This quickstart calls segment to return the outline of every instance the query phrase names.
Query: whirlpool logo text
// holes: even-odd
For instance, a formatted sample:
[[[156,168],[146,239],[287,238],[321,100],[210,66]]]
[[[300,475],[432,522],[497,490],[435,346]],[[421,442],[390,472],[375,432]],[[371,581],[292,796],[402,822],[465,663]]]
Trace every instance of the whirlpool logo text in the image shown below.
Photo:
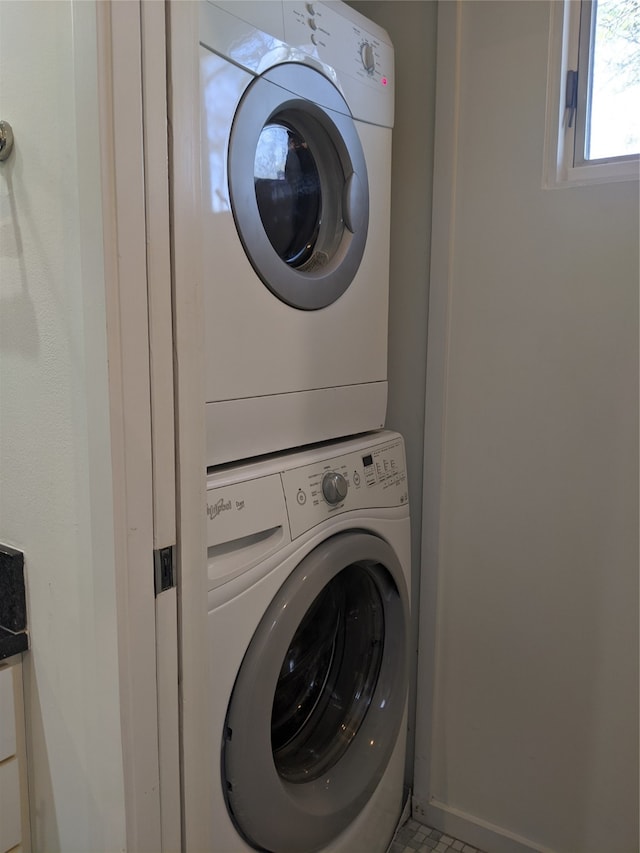
[[[221,498],[213,504],[207,503],[207,514],[209,519],[213,520],[218,517],[221,513],[232,509],[232,500],[225,501],[224,498]]]

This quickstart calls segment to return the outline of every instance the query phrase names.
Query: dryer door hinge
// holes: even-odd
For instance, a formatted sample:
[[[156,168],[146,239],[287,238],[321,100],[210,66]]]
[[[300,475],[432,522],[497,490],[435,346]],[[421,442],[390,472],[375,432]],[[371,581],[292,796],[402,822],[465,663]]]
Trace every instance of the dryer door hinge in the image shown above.
[[[176,547],[175,545],[154,550],[154,581],[155,595],[157,596],[161,593],[176,586]]]

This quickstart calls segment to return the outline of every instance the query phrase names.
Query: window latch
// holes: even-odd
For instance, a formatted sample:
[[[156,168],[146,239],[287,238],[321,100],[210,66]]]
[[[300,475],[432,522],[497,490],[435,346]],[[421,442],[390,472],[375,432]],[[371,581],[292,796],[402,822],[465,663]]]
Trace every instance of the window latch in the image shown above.
[[[565,109],[568,110],[568,116],[567,127],[571,129],[575,117],[577,106],[578,80],[578,72],[574,70],[568,70],[566,84],[566,98]]]

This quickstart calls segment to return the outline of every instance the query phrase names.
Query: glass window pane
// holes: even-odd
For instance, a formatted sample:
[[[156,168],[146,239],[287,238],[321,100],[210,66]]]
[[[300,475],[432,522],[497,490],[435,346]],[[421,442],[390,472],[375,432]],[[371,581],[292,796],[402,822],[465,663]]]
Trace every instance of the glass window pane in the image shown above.
[[[307,141],[294,128],[282,123],[275,122],[265,126],[259,139],[255,157],[254,178],[256,197],[262,222],[270,242],[282,260],[294,267],[300,267],[310,258],[316,245],[321,217],[321,184],[317,165]]]
[[[599,0],[595,5],[593,28],[590,104],[590,112],[586,145],[586,158],[591,160],[637,154],[640,150],[640,0]]]

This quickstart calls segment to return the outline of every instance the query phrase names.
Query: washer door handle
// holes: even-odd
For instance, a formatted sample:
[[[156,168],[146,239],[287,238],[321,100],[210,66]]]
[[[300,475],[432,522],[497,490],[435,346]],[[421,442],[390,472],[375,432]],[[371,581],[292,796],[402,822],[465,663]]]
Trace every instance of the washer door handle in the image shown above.
[[[362,227],[365,218],[367,209],[367,203],[365,190],[356,172],[354,170],[345,183],[343,194],[343,217],[346,226],[353,235]]]

